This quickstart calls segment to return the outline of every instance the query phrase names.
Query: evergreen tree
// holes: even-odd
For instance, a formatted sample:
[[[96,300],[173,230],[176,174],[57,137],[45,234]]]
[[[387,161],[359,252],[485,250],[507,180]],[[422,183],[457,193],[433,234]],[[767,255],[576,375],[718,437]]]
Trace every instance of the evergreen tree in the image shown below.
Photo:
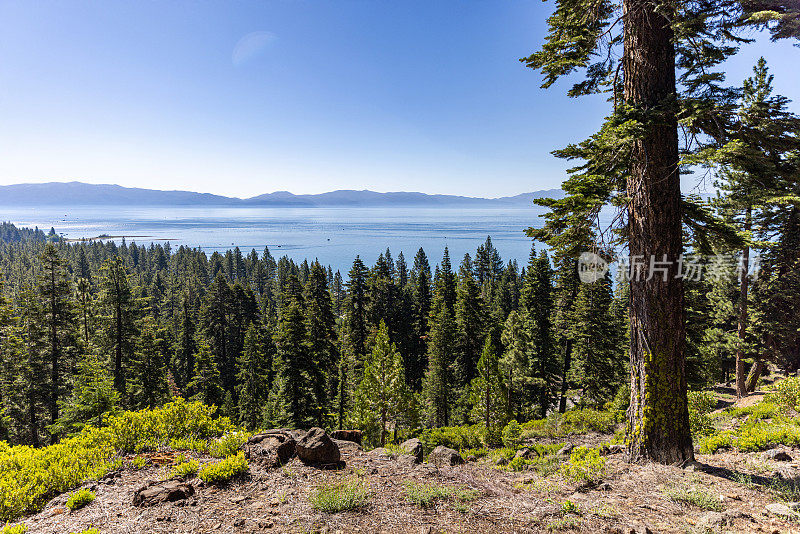
[[[196,344],[198,350],[194,357],[194,371],[191,379],[187,387],[191,400],[203,402],[204,404],[211,405],[220,406],[223,395],[223,389],[221,385],[221,379],[214,355],[208,342],[203,337],[198,337]]]
[[[317,425],[322,426],[324,422],[326,411],[330,401],[335,395],[337,374],[329,371],[335,368],[339,358],[336,344],[335,319],[332,309],[332,305],[325,272],[319,262],[314,262],[311,266],[305,292],[307,344],[308,356],[311,361],[308,367],[308,373],[317,409]]]
[[[444,297],[437,294],[431,313],[429,341],[428,346],[428,364],[423,383],[423,395],[426,404],[429,422],[434,426],[448,426],[450,422],[450,404],[452,400],[453,385],[453,366],[457,334],[457,328],[452,312],[445,302]]]
[[[488,432],[500,430],[507,420],[506,403],[506,394],[498,367],[497,347],[491,335],[487,335],[477,368],[477,373],[471,384],[471,400],[473,407],[472,413],[473,419],[482,422],[485,426]]]
[[[61,415],[51,431],[57,435],[69,435],[81,431],[84,427],[91,425],[99,428],[104,425],[104,418],[108,415],[113,415],[118,408],[120,397],[113,384],[113,380],[102,358],[95,352],[88,352],[79,361],[72,391],[68,399],[62,403]]]
[[[75,353],[74,322],[74,304],[71,299],[71,288],[64,261],[52,243],[47,243],[40,259],[42,271],[38,278],[38,287],[39,295],[42,300],[42,320],[48,330],[48,361],[50,370],[49,397],[50,423],[54,424],[59,416],[59,402],[66,390],[62,374],[71,370],[71,360]],[[57,440],[57,436],[53,435],[53,441]]]
[[[387,326],[382,322],[379,326],[375,343],[371,353],[367,358],[364,365],[364,374],[357,391],[356,396],[357,402],[363,413],[369,414],[367,421],[360,421],[368,428],[377,423],[379,431],[379,440],[380,446],[384,446],[386,442],[386,426],[388,421],[394,419],[396,423],[401,413],[408,404],[410,394],[405,382],[405,373],[401,356],[394,343],[390,343]]]
[[[102,271],[100,299],[100,306],[103,311],[103,318],[105,334],[104,339],[104,346],[111,355],[115,388],[120,395],[124,395],[127,388],[125,370],[134,350],[135,340],[137,336],[136,323],[138,308],[124,263],[121,257],[117,256],[106,261],[103,266]]]
[[[270,396],[273,421],[279,425],[295,428],[304,428],[316,423],[319,416],[319,408],[316,403],[313,385],[310,379],[315,363],[311,358],[306,346],[307,334],[305,319],[302,308],[302,297],[295,297],[283,302],[281,313],[275,337],[277,352],[275,362],[275,378]],[[296,279],[295,275],[290,275],[290,279]]]
[[[267,332],[251,322],[246,334],[244,349],[238,363],[239,370],[237,375],[240,421],[247,429],[254,430],[264,423],[264,408],[268,401],[272,375],[272,365],[275,351]]]
[[[142,320],[134,354],[129,363],[130,377],[128,384],[128,396],[131,407],[135,409],[152,408],[159,406],[168,398],[168,393],[164,344],[156,325],[152,318],[148,317]]]

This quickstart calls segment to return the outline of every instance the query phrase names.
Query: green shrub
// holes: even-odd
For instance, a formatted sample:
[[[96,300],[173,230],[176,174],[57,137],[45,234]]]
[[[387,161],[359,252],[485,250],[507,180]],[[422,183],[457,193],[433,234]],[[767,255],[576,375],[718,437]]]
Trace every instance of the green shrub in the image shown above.
[[[560,466],[560,473],[567,478],[577,482],[589,482],[591,483],[599,481],[606,473],[606,459],[602,457],[597,449],[582,446],[574,449],[572,452],[569,460]]]
[[[168,478],[188,478],[197,474],[199,469],[199,463],[195,460],[191,460],[187,462],[181,462],[174,466],[170,473]]]
[[[208,439],[232,430],[233,426],[227,418],[213,419],[215,408],[177,398],[162,408],[125,413],[108,418],[108,426],[100,429],[86,427],[78,434],[47,447],[12,446],[0,441],[0,520],[9,521],[39,509],[50,496],[64,492],[79,485],[86,480],[98,478],[120,465],[120,458],[116,456],[119,451],[135,452],[168,444],[175,440],[190,439]]]
[[[520,441],[520,435],[522,431],[522,428],[516,420],[511,420],[504,428],[502,432],[502,440],[505,447],[512,448],[516,448]]]
[[[479,496],[479,492],[465,487],[456,487],[438,484],[434,482],[426,483],[411,481],[406,481],[403,486],[406,497],[410,503],[427,508],[441,500],[462,502],[470,502],[475,500]]]
[[[696,436],[707,436],[713,434],[715,430],[712,419],[709,415],[716,405],[716,398],[712,392],[708,391],[694,391],[688,393],[688,403],[690,427],[692,434]]]
[[[566,411],[564,414],[554,413],[543,419],[533,420],[522,424],[520,439],[525,440],[533,438],[558,438],[573,434],[584,434],[590,432],[609,433],[613,432],[617,424],[618,415],[617,411],[605,411],[587,408]]]
[[[509,470],[514,471],[521,471],[527,468],[532,462],[529,460],[522,457],[514,457],[507,466]]]
[[[137,456],[131,462],[132,466],[136,469],[142,469],[147,463],[147,458],[141,456]]]
[[[750,419],[770,419],[777,415],[780,409],[774,402],[763,401],[751,406],[740,408],[729,408],[724,412],[733,417],[738,418],[747,417]]]
[[[787,413],[791,410],[797,411],[798,405],[800,405],[800,378],[796,377],[790,377],[779,381],[772,385],[772,390],[766,395],[765,400],[778,406],[779,409]]]
[[[663,492],[665,496],[674,502],[691,504],[705,510],[718,511],[722,511],[724,507],[718,496],[698,486],[682,484],[667,487]]]
[[[218,458],[226,458],[237,453],[252,434],[248,432],[239,431],[227,433],[217,440],[212,440],[209,445],[208,451],[211,456]]]
[[[568,499],[562,503],[561,508],[561,515],[574,514],[579,514],[580,512],[579,506],[574,502]]]
[[[169,441],[169,447],[175,450],[190,450],[202,453],[209,453],[209,443],[207,439],[201,439],[193,437],[182,437],[180,438],[174,438]]]
[[[247,472],[249,465],[244,457],[244,453],[240,451],[239,453],[218,462],[204,464],[198,471],[197,475],[200,479],[209,484],[220,484],[228,481]]]
[[[82,488],[70,496],[66,502],[66,506],[69,510],[74,511],[82,508],[92,502],[95,498],[95,493],[86,488]]]
[[[309,501],[314,509],[330,513],[334,513],[361,508],[367,505],[369,498],[369,491],[364,481],[360,479],[348,479],[320,485],[309,497]]]
[[[455,427],[444,427],[427,429],[422,432],[419,437],[423,444],[426,450],[431,450],[440,445],[457,450],[479,448],[487,445],[483,440],[482,429],[480,425],[471,425],[473,426]]]
[[[700,440],[697,447],[698,452],[702,454],[712,454],[720,450],[724,450],[732,448],[735,434],[733,431],[726,431],[703,437]]]
[[[742,452],[749,452],[766,450],[780,444],[790,446],[794,446],[800,443],[800,428],[796,422],[792,421],[774,421],[756,420],[751,424],[742,425],[738,431],[739,435],[735,443],[735,447]]]
[[[7,522],[0,533],[1,534],[25,534],[27,531],[27,527],[24,523],[19,523],[15,525],[11,525]]]

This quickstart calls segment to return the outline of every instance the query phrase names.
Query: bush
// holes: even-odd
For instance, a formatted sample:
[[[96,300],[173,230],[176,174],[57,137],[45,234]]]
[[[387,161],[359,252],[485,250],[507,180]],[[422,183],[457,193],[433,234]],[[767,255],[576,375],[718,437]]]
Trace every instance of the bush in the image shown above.
[[[349,479],[320,485],[309,497],[309,501],[314,509],[330,513],[335,513],[364,507],[368,503],[369,497],[369,491],[364,481],[357,479]]]
[[[688,393],[688,403],[690,427],[692,434],[698,436],[705,436],[713,434],[715,431],[711,418],[709,415],[716,405],[716,398],[712,391],[694,391]]]
[[[11,525],[7,523],[0,532],[0,534],[25,534],[27,531],[27,527],[25,524],[21,523],[15,525]]]
[[[520,436],[522,429],[518,422],[515,420],[511,420],[504,428],[502,432],[502,440],[505,447],[512,448],[516,448],[520,441]]]
[[[568,461],[561,465],[560,472],[563,476],[577,482],[586,482],[593,483],[598,481],[605,475],[606,469],[606,459],[600,455],[598,450],[582,446],[574,449]]]
[[[685,485],[681,484],[666,488],[664,491],[665,496],[674,502],[691,504],[703,510],[718,511],[722,511],[724,507],[718,496],[699,487],[692,485]]]
[[[479,495],[478,491],[463,487],[455,487],[443,485],[434,482],[426,483],[407,481],[403,485],[406,498],[412,503],[427,508],[431,506],[436,502],[440,500],[446,500],[462,502],[470,502],[476,499]]]
[[[9,521],[39,509],[50,496],[62,493],[79,485],[86,480],[98,478],[120,465],[120,460],[114,456],[120,451],[135,452],[168,444],[175,440],[196,439],[208,439],[232,430],[233,426],[227,418],[213,419],[215,408],[177,398],[162,408],[125,413],[108,418],[109,425],[100,429],[88,427],[75,436],[53,445],[36,449],[28,446],[12,446],[0,441],[0,520]]]
[[[205,464],[199,469],[197,474],[199,478],[208,484],[219,484],[227,482],[234,478],[243,474],[248,470],[249,466],[244,456],[244,453],[240,451],[238,454],[231,456],[219,462]]]
[[[774,404],[786,414],[791,410],[796,411],[800,404],[800,378],[796,377],[790,377],[779,381],[772,385],[772,390],[766,395],[765,400]]]
[[[231,432],[224,435],[217,440],[212,440],[208,448],[208,451],[211,456],[218,458],[225,458],[236,454],[252,434],[250,432]]]
[[[471,425],[473,426],[455,427],[444,427],[428,429],[422,432],[419,438],[422,442],[426,450],[431,450],[440,445],[457,450],[479,448],[488,445],[484,443],[480,425]]]
[[[712,454],[720,450],[725,450],[733,447],[734,432],[730,431],[725,431],[719,433],[707,436],[700,439],[697,450],[702,454]]]
[[[95,493],[85,487],[72,494],[68,499],[66,503],[66,506],[69,510],[74,511],[82,508],[92,502],[95,498]]]
[[[197,474],[199,469],[199,463],[195,460],[191,460],[187,462],[181,462],[174,466],[170,473],[168,478],[181,478],[183,479],[188,478]]]
[[[582,434],[590,432],[609,433],[613,432],[617,424],[618,415],[617,411],[605,411],[588,408],[567,411],[563,414],[554,413],[543,419],[529,421],[521,425],[521,440],[533,438],[558,438],[573,434]]]

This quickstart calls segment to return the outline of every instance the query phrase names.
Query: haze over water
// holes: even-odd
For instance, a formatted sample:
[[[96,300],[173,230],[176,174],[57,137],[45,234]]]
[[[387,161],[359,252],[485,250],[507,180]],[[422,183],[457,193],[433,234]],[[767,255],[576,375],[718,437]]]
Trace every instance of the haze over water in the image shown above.
[[[145,237],[127,237],[125,241],[146,244],[156,241],[169,241],[173,248],[180,246],[200,247],[210,255],[213,251],[223,252],[237,246],[246,254],[254,247],[260,255],[267,245],[276,259],[285,254],[296,261],[318,258],[320,262],[346,274],[357,254],[370,266],[388,246],[394,258],[402,251],[410,268],[417,250],[423,246],[432,266],[440,261],[446,245],[448,249],[455,269],[467,251],[472,255],[489,234],[505,262],[515,259],[522,265],[526,264],[532,241],[523,232],[529,226],[541,226],[544,209],[536,206],[491,208],[396,207],[254,208],[137,207],[133,208],[107,207],[74,207],[58,206],[15,208],[0,206],[0,220],[9,221],[19,226],[38,227],[46,231],[51,227],[68,239],[92,238],[100,235]]]

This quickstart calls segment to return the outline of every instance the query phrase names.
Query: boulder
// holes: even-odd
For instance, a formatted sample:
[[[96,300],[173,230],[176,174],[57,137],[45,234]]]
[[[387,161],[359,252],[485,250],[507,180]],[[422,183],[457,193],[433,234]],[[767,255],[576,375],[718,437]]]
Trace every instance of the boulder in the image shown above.
[[[419,464],[421,461],[422,463],[424,450],[422,442],[417,438],[413,438],[408,440],[407,440],[400,444],[400,448],[402,452],[408,455],[414,456]]]
[[[362,432],[359,430],[336,430],[331,433],[331,438],[335,440],[339,440],[353,442],[362,445]]]
[[[166,502],[173,502],[188,498],[194,494],[194,487],[190,484],[175,480],[161,482],[153,482],[141,488],[134,493],[133,502],[133,506],[150,506]]]
[[[515,458],[529,459],[537,455],[536,451],[526,447],[525,448],[518,450],[515,455]]]
[[[420,463],[416,456],[411,455],[407,454],[402,454],[397,457],[397,462],[400,466],[407,467],[414,467]]]
[[[774,449],[766,451],[763,455],[763,457],[768,460],[778,461],[785,462],[789,462],[793,459],[785,450],[781,449]]]
[[[380,447],[378,447],[368,452],[369,456],[382,457],[391,457],[392,455],[390,451],[384,448]]]
[[[778,516],[785,517],[796,517],[797,513],[787,506],[781,503],[771,503],[766,506],[766,510],[770,513]]]
[[[307,432],[305,436],[296,443],[296,452],[301,461],[307,464],[326,465],[339,464],[341,456],[339,448],[322,428],[314,427]]]
[[[358,451],[363,450],[361,446],[357,442],[335,439],[332,441],[338,446],[341,453],[345,453],[352,454]]]
[[[464,460],[458,452],[452,449],[439,445],[431,453],[429,457],[429,461],[438,467],[447,466],[453,466],[463,464]]]
[[[246,458],[250,461],[262,464],[268,467],[277,467],[286,463],[295,455],[296,441],[288,431],[280,430],[270,430],[250,437],[243,447]]]
[[[575,447],[575,446],[576,445],[567,443],[557,452],[558,457],[559,456],[570,456],[570,455]]]

